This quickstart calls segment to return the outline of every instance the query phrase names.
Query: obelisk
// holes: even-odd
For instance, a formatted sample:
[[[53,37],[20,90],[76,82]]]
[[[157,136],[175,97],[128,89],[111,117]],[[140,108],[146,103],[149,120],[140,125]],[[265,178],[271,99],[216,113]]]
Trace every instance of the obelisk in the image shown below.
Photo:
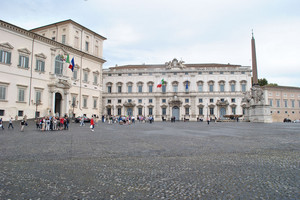
[[[253,30],[252,33],[251,45],[252,49],[252,76],[253,74],[252,81],[252,86],[258,85],[258,81],[257,66],[256,53],[255,44],[255,40],[253,34]]]

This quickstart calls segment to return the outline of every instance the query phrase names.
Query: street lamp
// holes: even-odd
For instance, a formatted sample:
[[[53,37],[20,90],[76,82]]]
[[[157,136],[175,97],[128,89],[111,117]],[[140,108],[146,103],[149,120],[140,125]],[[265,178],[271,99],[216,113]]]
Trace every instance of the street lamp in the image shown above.
[[[72,118],[74,119],[75,118],[74,107],[77,105],[78,101],[77,102],[73,101],[72,102],[71,106],[72,104]]]
[[[38,106],[42,103],[40,102],[42,101],[38,100],[34,103],[32,99],[33,106],[34,104],[36,107],[35,114],[35,118],[37,118],[37,110]]]

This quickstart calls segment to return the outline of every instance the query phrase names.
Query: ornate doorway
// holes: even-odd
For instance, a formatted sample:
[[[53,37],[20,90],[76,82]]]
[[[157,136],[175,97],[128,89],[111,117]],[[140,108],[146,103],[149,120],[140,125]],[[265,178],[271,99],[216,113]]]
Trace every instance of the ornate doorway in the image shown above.
[[[54,114],[60,116],[61,116],[61,104],[62,98],[61,94],[57,92],[56,94],[55,92],[55,107]]]
[[[175,120],[180,120],[179,115],[180,117],[179,108],[176,106],[175,105],[172,109],[172,117],[175,117]]]
[[[223,107],[221,107],[220,110],[220,118],[223,119],[224,119],[224,115],[226,115],[226,109]]]
[[[132,116],[133,113],[132,108],[127,108],[127,114],[128,116]]]

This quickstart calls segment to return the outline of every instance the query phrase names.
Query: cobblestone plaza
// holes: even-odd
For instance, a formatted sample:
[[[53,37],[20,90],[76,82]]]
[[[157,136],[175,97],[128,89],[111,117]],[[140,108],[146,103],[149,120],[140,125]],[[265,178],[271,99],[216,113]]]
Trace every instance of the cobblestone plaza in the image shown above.
[[[35,125],[30,123],[24,132],[20,132],[17,123],[14,130],[8,130],[5,123],[5,130],[0,129],[0,199],[300,199],[300,169],[299,165],[300,151],[300,124],[284,123],[263,124],[259,123],[213,123],[209,124],[198,122],[157,122],[152,124],[146,123],[137,123],[130,125],[107,124],[101,123],[95,127],[95,132],[91,132],[88,125],[81,127],[77,124],[72,123],[69,131],[41,132],[35,129]]]

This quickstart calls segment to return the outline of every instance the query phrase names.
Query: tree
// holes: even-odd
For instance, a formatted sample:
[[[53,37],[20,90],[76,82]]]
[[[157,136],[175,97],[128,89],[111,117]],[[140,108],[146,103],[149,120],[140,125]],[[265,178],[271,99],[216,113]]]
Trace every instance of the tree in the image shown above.
[[[267,79],[263,78],[262,79],[258,79],[258,84],[261,86],[268,85],[268,83]]]

